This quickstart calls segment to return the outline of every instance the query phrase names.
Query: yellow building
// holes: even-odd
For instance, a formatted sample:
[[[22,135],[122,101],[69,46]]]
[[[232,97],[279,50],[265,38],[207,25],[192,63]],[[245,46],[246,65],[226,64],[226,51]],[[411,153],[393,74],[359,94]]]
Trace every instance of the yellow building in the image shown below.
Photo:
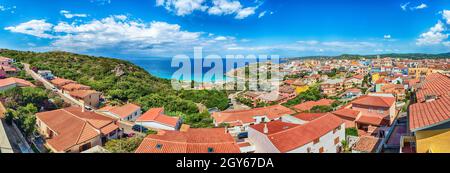
[[[416,149],[417,153],[450,153],[450,128],[446,128],[448,129],[430,130],[426,130],[418,131],[415,133],[416,139]]]
[[[309,86],[308,85],[305,85],[301,86],[296,86],[295,89],[296,93],[299,94],[304,92],[308,90],[309,88]]]
[[[374,73],[374,75],[373,73],[371,77],[372,79],[372,83],[374,83],[378,80],[379,80],[381,76],[380,75],[379,73]]]
[[[422,87],[418,89],[415,95],[417,102],[409,106],[409,121],[408,125],[412,136],[403,136],[401,142],[401,151],[404,152],[431,153],[450,153],[450,89],[448,85],[450,82],[450,77],[437,73],[428,74],[423,83]]]
[[[432,73],[432,69],[428,68],[408,68],[408,75],[413,76],[417,77],[415,78],[420,78],[420,76],[424,76],[428,75]]]

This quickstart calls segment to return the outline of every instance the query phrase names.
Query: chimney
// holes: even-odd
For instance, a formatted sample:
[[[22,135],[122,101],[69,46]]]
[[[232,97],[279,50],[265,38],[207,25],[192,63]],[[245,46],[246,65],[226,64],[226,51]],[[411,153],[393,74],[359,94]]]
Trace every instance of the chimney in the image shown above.
[[[264,134],[268,134],[268,130],[267,123],[265,123],[264,126],[263,132]]]
[[[82,112],[85,112],[85,104],[83,102],[82,108]]]

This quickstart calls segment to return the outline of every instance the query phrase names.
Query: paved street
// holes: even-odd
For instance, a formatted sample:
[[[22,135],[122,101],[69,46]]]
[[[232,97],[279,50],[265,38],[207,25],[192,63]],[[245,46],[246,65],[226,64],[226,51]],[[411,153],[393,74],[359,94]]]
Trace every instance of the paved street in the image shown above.
[[[25,63],[23,63],[26,73],[28,74],[36,80],[42,82],[46,89],[52,90],[53,92],[53,88],[57,88],[55,86],[45,79],[38,74],[34,72],[34,71],[30,69],[30,65]],[[69,95],[64,93],[63,94],[61,90],[58,90],[56,93],[66,102],[71,104],[71,105],[83,107],[83,103],[80,102]]]

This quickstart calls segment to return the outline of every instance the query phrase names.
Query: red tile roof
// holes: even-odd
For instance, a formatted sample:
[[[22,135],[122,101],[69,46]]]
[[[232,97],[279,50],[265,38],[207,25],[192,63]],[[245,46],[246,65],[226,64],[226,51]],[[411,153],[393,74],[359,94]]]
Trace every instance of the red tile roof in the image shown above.
[[[67,84],[72,83],[76,83],[75,81],[62,78],[57,78],[50,81],[50,82],[55,85],[59,87],[60,87]]]
[[[37,119],[38,119],[48,126],[51,130],[55,132],[55,136],[52,138],[47,140],[47,143],[55,150],[59,152],[63,152],[78,144],[81,144],[102,134],[104,135],[118,128],[118,126],[114,124],[114,121],[110,118],[88,111],[82,112],[81,108],[77,107],[68,107],[70,108],[60,109],[56,110],[38,113],[36,115]]]
[[[113,106],[115,107],[110,106],[106,106],[98,110],[101,111],[107,111],[119,116],[119,117],[124,118],[135,112],[139,109],[140,109],[140,106],[130,103],[129,103],[122,106]]]
[[[62,88],[64,90],[72,91],[75,90],[90,90],[91,87],[89,86],[84,85],[75,83],[68,83],[70,84],[63,85]]]
[[[25,86],[34,87],[34,85],[30,82],[23,79],[11,77],[10,78],[2,79],[0,79],[0,88],[3,87],[4,87],[15,84],[21,87],[27,87]]]
[[[371,136],[361,136],[356,143],[352,148],[352,150],[362,152],[368,153],[372,153],[376,151],[377,148],[376,148],[380,143],[381,142],[380,138],[378,138]]]
[[[360,111],[347,108],[343,108],[345,109],[340,109],[333,112],[332,113],[340,117],[349,118],[355,120],[361,112]]]
[[[446,76],[439,73],[435,73],[427,75],[424,81],[420,85],[416,93],[418,103],[413,104],[410,106],[409,115],[410,130],[415,131],[430,127],[450,121],[450,78]],[[426,95],[435,96],[436,100],[431,100],[426,102]]]
[[[322,136],[338,127],[344,123],[344,121],[338,117],[330,113],[328,113],[321,117],[307,123],[303,125],[298,125],[291,128],[287,128],[278,132],[272,133],[267,134],[267,137],[278,150],[283,153],[296,149]],[[265,124],[258,124],[250,127],[264,134],[263,130]],[[271,123],[283,124],[279,122],[273,121],[268,123],[267,122],[269,133],[270,131]],[[280,126],[279,124],[274,126]]]
[[[365,95],[351,102],[353,104],[368,106],[381,107],[385,108],[389,108],[394,104],[396,100],[395,97],[387,97],[375,96]]]
[[[239,121],[243,123],[249,123],[254,122],[254,117],[259,116],[267,116],[270,120],[275,119],[281,117],[285,115],[290,115],[295,113],[294,111],[281,105],[275,105],[271,106],[253,109],[249,110],[229,111],[220,112],[216,112],[212,114],[212,116],[218,124],[223,123],[229,123]]]
[[[155,122],[159,123],[173,127],[177,127],[176,126],[179,120],[179,117],[174,117],[168,116],[164,114],[164,109],[162,108],[152,108],[146,112],[135,121],[138,122]]]
[[[409,115],[410,131],[416,131],[424,128],[431,127],[435,125],[450,121],[450,94],[446,94],[448,95],[443,95],[435,100],[430,102],[418,103],[413,104],[410,106]]]
[[[93,94],[100,94],[100,92],[93,90],[74,90],[76,91],[72,91],[69,93],[72,97],[79,98],[84,98]]]
[[[416,95],[418,102],[422,102],[425,101],[425,97],[428,95],[434,95],[438,96],[442,95],[449,94],[450,90],[450,78],[446,76],[439,73],[428,74],[420,88],[418,90],[416,94]]]
[[[389,124],[389,121],[382,117],[378,115],[371,115],[363,114],[357,118],[355,122],[362,124],[377,126],[381,126]]]
[[[302,120],[307,121],[311,121],[325,115],[327,113],[299,113],[293,116],[295,117]]]
[[[163,130],[159,133],[155,135],[148,135],[143,141],[137,149],[135,153],[210,153],[240,153],[239,147],[232,136],[230,134],[226,133],[224,128],[204,128],[194,129],[192,128],[185,132],[177,131],[165,131]]]
[[[320,99],[322,100],[314,101],[309,101],[293,106],[293,108],[299,111],[308,111],[314,107],[315,106],[331,106],[331,105],[334,101],[335,100],[327,99]]]

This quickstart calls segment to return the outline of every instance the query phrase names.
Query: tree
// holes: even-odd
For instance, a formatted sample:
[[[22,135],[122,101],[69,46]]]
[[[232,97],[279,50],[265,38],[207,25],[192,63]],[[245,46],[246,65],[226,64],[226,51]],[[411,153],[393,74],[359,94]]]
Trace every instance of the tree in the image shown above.
[[[317,105],[319,106],[315,106],[311,108],[310,112],[315,113],[324,113],[333,111],[333,108],[331,106]]]
[[[345,129],[346,136],[358,136],[358,132],[356,128],[352,127],[353,128],[346,128],[346,131]]]
[[[132,153],[138,148],[141,143],[143,139],[144,138],[137,137],[133,137],[131,138],[117,139],[109,140],[105,145],[105,149],[113,153]]]

